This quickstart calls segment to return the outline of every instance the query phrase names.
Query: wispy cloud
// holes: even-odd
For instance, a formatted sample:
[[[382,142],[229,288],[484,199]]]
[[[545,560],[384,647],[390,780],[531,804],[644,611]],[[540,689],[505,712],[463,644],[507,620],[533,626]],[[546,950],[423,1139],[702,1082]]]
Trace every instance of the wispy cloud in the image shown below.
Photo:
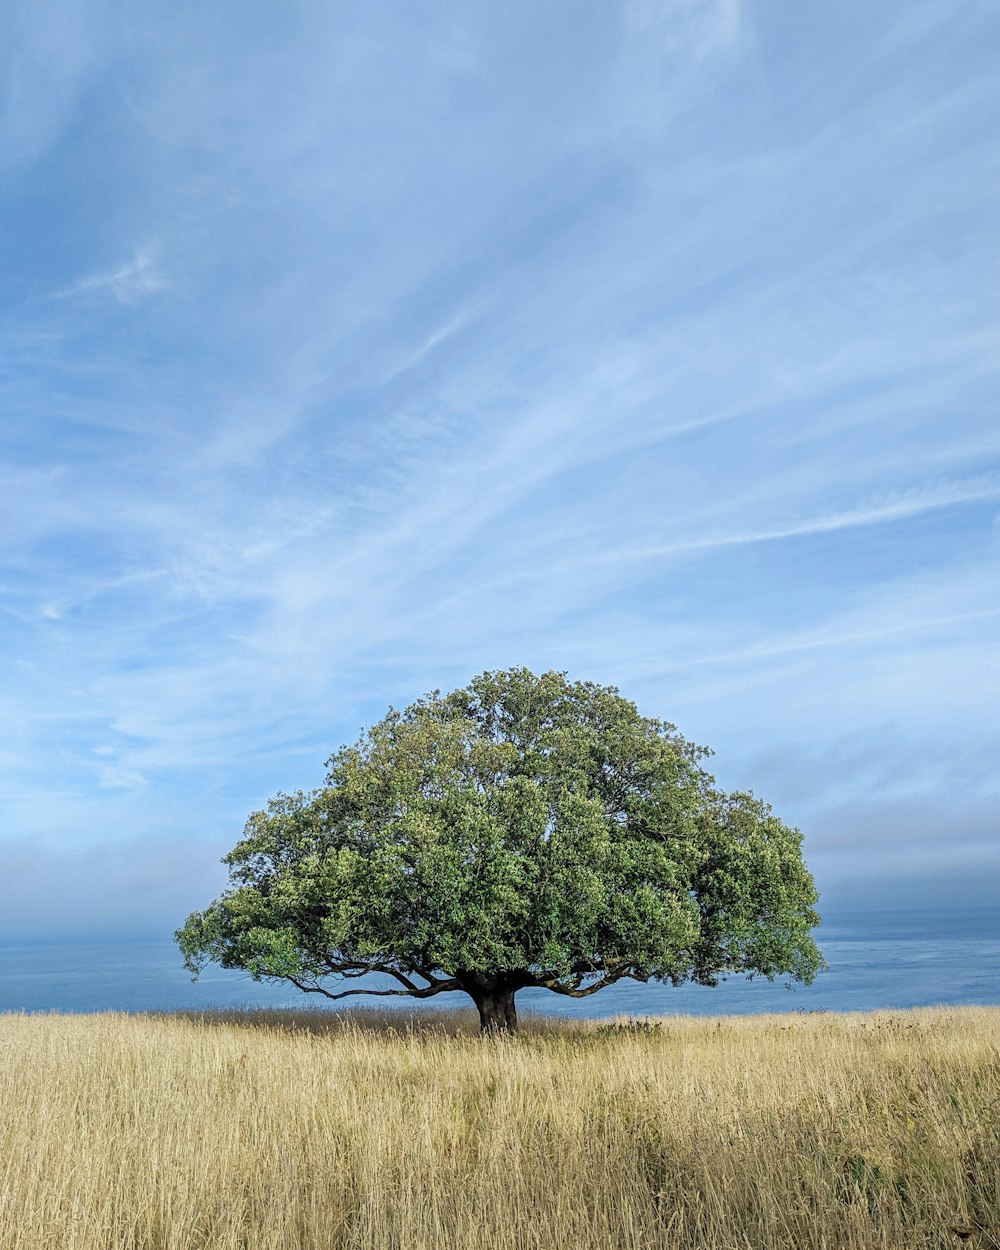
[[[413,349],[407,352],[394,364],[390,367],[381,380],[381,385],[387,385],[403,374],[421,364],[438,348],[450,340],[473,322],[478,314],[477,308],[467,308],[460,311],[434,330]]]
[[[911,489],[883,500],[823,516],[803,517],[783,526],[708,534],[648,547],[614,552],[604,558],[612,560],[648,560],[670,555],[708,549],[772,542],[896,522],[930,512],[1000,499],[1000,476],[984,475],[969,480]],[[588,562],[595,558],[591,553]]]
[[[108,295],[124,307],[132,306],[151,296],[170,288],[170,283],[161,270],[159,260],[160,248],[152,245],[136,251],[130,261],[110,270],[94,273],[58,291],[52,298],[57,299],[69,299],[81,296]]]

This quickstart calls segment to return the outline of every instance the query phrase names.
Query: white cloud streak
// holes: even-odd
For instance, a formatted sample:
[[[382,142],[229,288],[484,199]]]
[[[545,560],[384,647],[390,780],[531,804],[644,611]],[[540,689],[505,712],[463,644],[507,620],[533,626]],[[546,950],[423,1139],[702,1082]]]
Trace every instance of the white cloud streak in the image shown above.
[[[153,295],[168,289],[170,284],[159,267],[159,247],[151,245],[136,251],[131,260],[110,270],[93,274],[78,281],[56,293],[54,299],[71,299],[76,297],[108,294],[121,305],[130,307]]]

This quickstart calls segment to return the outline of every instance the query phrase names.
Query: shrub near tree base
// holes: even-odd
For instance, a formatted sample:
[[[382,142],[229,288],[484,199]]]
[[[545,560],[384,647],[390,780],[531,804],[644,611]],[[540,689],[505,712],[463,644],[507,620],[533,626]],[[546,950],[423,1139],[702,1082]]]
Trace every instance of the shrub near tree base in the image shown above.
[[[687,742],[670,724],[644,717],[616,689],[518,669],[485,673],[447,696],[436,691],[402,711],[390,710],[383,720],[331,757],[325,786],[310,794],[279,795],[247,821],[243,838],[227,857],[231,887],[204,911],[193,913],[175,936],[194,977],[209,960],[334,999],[361,994],[424,999],[461,991],[474,999],[484,1033],[516,1030],[516,992],[531,986],[574,997],[589,996],[622,979],[713,985],[735,971],[810,982],[823,962],[809,931],[818,923],[815,886],[801,856],[801,837],[751,794],[722,794],[699,762],[710,752]],[[349,982],[372,973],[384,974],[391,988],[352,987]]]

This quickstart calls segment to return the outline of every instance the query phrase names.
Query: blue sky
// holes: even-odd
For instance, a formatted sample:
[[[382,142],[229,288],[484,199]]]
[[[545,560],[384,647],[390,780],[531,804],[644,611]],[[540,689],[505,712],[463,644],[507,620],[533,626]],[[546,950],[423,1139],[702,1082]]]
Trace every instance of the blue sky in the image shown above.
[[[1000,731],[1000,481],[998,249],[1000,12],[991,3],[703,0],[523,4],[123,3],[11,0],[0,16],[0,402],[2,893],[3,935],[166,933],[223,885],[219,858],[270,793],[319,784],[326,755],[393,704],[512,663],[610,683],[717,753],[712,766],[727,788],[752,788],[806,834],[806,855],[829,906],[984,904],[997,898]]]

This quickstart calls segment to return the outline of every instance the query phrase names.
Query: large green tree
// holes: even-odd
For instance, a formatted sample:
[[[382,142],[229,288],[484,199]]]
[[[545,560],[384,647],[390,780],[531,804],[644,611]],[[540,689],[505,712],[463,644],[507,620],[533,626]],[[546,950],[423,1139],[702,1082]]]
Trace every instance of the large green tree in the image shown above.
[[[709,752],[688,742],[669,724],[645,717],[614,688],[518,669],[485,673],[447,696],[435,692],[402,711],[392,710],[357,741],[330,757],[326,785],[310,794],[279,795],[247,821],[243,838],[227,857],[231,886],[203,912],[193,913],[175,937],[194,976],[208,960],[335,999],[359,993],[425,999],[456,990],[474,999],[484,1032],[516,1029],[516,991],[533,986],[576,998],[590,995],[622,979],[713,985],[725,974],[743,972],[811,981],[823,961],[809,931],[818,923],[815,886],[801,856],[801,836],[750,793],[721,793],[700,762]],[[383,974],[382,989],[344,984],[373,973]]]

